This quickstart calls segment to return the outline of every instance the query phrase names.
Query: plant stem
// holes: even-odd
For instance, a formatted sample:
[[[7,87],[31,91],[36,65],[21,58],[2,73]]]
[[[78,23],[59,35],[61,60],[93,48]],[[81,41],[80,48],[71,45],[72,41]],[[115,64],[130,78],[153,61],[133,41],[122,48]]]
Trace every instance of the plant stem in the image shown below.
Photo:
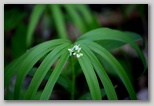
[[[74,100],[75,90],[75,76],[74,63],[74,58],[75,57],[71,56],[71,61],[72,73],[72,89],[71,96],[71,100]]]

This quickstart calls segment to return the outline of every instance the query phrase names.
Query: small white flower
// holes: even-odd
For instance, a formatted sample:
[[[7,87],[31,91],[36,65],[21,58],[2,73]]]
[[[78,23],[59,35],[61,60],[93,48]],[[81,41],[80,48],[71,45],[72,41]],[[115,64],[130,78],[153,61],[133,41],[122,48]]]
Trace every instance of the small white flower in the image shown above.
[[[73,55],[76,55],[76,53],[73,53]]]
[[[80,56],[83,56],[82,52],[81,54],[80,52],[81,48],[79,46],[81,45],[74,45],[73,47],[68,49],[69,53],[70,51],[70,56],[72,56],[72,52],[74,56],[75,54],[78,59]]]
[[[76,55],[78,59],[80,56],[79,54]]]
[[[81,54],[80,52],[80,56],[83,56],[82,52]]]
[[[79,56],[84,56],[82,55],[84,54],[81,53],[77,54],[77,58],[81,57]]]
[[[70,51],[70,57],[72,54],[73,50],[72,49],[68,49],[69,53]]]
[[[78,54],[80,52],[81,48],[79,48],[78,50]]]
[[[77,50],[80,48],[79,45],[75,45],[74,47],[76,51]]]

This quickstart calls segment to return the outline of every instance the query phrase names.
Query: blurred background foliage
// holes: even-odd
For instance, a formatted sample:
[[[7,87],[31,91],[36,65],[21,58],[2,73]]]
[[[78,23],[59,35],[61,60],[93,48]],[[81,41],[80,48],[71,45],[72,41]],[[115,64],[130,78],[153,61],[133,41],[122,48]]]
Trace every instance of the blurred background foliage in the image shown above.
[[[4,66],[6,66],[12,61],[16,58],[20,56],[30,48],[38,44],[46,41],[58,38],[62,38],[69,39],[73,42],[81,35],[93,29],[101,27],[107,27],[120,30],[127,31],[131,31],[139,34],[143,37],[143,41],[136,41],[144,53],[148,63],[148,4],[49,4],[4,4]],[[144,100],[144,99],[148,100],[148,71],[139,80],[137,79],[142,71],[143,67],[141,62],[136,53],[129,45],[121,46],[122,44],[116,42],[111,45],[107,42],[99,42],[111,51],[111,52],[118,60],[122,65],[126,71],[135,88],[138,99]],[[65,100],[70,98],[69,92],[69,74],[71,70],[68,66],[63,72],[54,89],[51,99],[63,99]],[[78,63],[76,61],[75,65],[76,73],[76,99],[90,99],[87,85],[84,77]],[[100,60],[103,65],[107,71],[115,87],[118,94],[118,98],[123,100],[125,99],[129,99],[127,92],[121,82],[112,70],[104,60]],[[30,81],[33,76],[36,70],[35,68],[28,74],[30,75],[26,77],[22,92],[24,96],[24,89],[27,89]],[[12,94],[14,83],[15,78],[13,78],[11,84],[5,92],[5,99],[12,99]],[[39,89],[43,89],[47,79],[44,79]],[[105,96],[101,99],[107,99],[102,88],[102,95]],[[118,47],[117,49],[111,49],[114,47]],[[39,98],[39,92],[38,95]]]

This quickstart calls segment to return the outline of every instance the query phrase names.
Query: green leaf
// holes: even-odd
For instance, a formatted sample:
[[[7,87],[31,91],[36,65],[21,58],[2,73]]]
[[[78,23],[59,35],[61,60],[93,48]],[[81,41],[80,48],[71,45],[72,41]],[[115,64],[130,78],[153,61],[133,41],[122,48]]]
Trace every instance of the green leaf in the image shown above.
[[[97,40],[99,41],[94,41],[97,43],[102,46],[106,49],[108,50],[112,50],[116,48],[120,47],[128,43],[123,42],[121,42],[114,40]],[[130,37],[134,40],[132,41],[143,40],[143,39],[139,34],[132,32],[126,31],[122,32],[126,34],[124,35]]]
[[[68,78],[68,76],[61,74],[58,79],[56,83],[60,85],[66,90],[69,92],[71,92],[71,79]],[[53,71],[53,70],[50,69],[47,73],[44,78],[44,80],[48,80]],[[37,69],[36,67],[34,68],[32,68],[28,74],[28,75],[33,77]],[[64,69],[64,71],[65,71],[65,70]],[[33,98],[33,97],[32,96],[32,98]]]
[[[11,43],[11,48],[13,57],[16,58],[20,56],[25,52],[27,48],[26,47],[26,41],[25,43],[26,35],[26,29],[27,27],[22,23],[21,22],[20,26],[17,27],[15,34],[12,38]]]
[[[47,5],[41,4],[36,4],[34,8],[30,17],[30,21],[28,26],[27,37],[26,41],[27,47],[31,46],[32,42],[32,37],[35,30],[37,24],[41,16],[45,9],[45,6]]]
[[[58,63],[52,73],[43,91],[41,95],[40,100],[45,100],[49,99],[50,96],[54,86],[56,82],[59,77],[59,75],[60,75],[63,68],[66,63],[66,61],[67,61],[69,57],[69,53],[66,47],[66,50],[62,56],[61,57]]]
[[[54,23],[55,23],[58,34],[59,37],[62,38],[68,38],[67,35],[67,33],[64,19],[62,11],[60,8],[60,5],[56,4],[51,4],[53,5],[49,5],[49,9],[50,9],[53,19]]]
[[[103,85],[107,96],[109,100],[117,100],[118,99],[113,85],[106,72],[95,55],[94,55],[90,49],[85,46],[88,46],[81,43],[79,43],[81,46],[83,51],[84,51],[91,61],[92,65],[94,66],[95,70],[101,81]]]
[[[89,28],[88,30],[94,29],[95,28],[100,27],[99,23],[98,23],[96,18],[94,14],[92,14],[91,10],[89,8],[86,4],[77,4],[73,6],[77,8],[75,9],[79,11],[79,14],[80,12],[82,17],[83,15],[83,20],[84,20],[86,25],[85,26]]]
[[[36,92],[36,93],[32,98],[32,100],[39,100],[40,97],[42,93],[42,91],[40,91]]]
[[[76,7],[77,11],[78,9],[79,11],[83,16],[83,17],[87,24],[92,22],[93,19],[90,11],[87,5],[83,4],[77,4],[73,6]]]
[[[27,52],[23,55],[16,59],[7,66],[5,67],[4,72],[4,89],[10,81],[13,76],[17,73],[19,66],[18,68],[19,64],[21,64],[23,60],[23,58],[24,60],[29,53],[29,51]]]
[[[79,98],[79,100],[92,100],[92,98],[90,92],[88,92],[86,93]],[[101,91],[101,95],[103,98],[106,94],[104,89],[102,87]]]
[[[63,88],[69,92],[71,92],[72,88],[71,90],[71,79],[68,78],[68,76],[66,76],[62,74],[61,74],[58,79],[57,82],[57,84],[61,85]]]
[[[22,83],[25,77],[30,70],[37,61],[43,56],[56,47],[57,45],[62,44],[67,42],[70,43],[70,41],[61,39],[56,40],[48,41],[47,42],[40,44],[35,47],[34,48],[34,49],[30,51],[29,55],[25,58],[21,64],[18,65],[20,66],[18,66],[20,71],[18,71],[17,77],[16,79],[14,95],[15,99],[18,99],[19,97],[20,89],[22,85]]]
[[[6,31],[14,28],[20,25],[20,23],[26,15],[26,13],[24,12],[20,12],[20,11],[16,9],[13,9],[9,10],[5,10],[4,13],[4,31]]]
[[[64,44],[62,45],[61,45],[57,47],[51,52],[48,54],[39,67],[36,72],[29,86],[25,99],[31,99],[31,97],[33,97],[37,91],[37,90],[43,79],[47,73],[50,68],[58,58],[61,54],[62,55],[63,52],[67,50],[64,49],[70,45],[68,44]]]
[[[83,40],[89,40],[93,41],[104,40],[113,40],[122,42],[130,44],[136,51],[141,59],[143,63],[144,67],[144,72],[141,74],[145,74],[143,73],[145,72],[147,67],[146,62],[144,55],[137,45],[133,40],[132,37],[126,36],[127,34],[131,34],[127,32],[126,35],[124,32],[117,30],[115,30],[107,28],[99,28],[94,30],[93,30],[86,33],[79,38],[78,41]]]
[[[79,30],[80,31],[82,32],[80,33],[85,33],[87,30],[82,19],[81,19],[79,15],[75,9],[72,4],[65,4],[64,7],[68,13],[71,19],[75,25]]]
[[[136,96],[135,92],[131,83],[126,73],[122,67],[116,59],[105,49],[96,43],[91,41],[85,41],[87,40],[83,41],[87,46],[89,48],[94,51],[100,55],[109,63],[110,63],[111,67],[113,67],[116,72],[124,84],[129,94],[131,99],[135,100],[137,99]]]
[[[90,60],[85,53],[81,50],[83,54],[83,56],[79,58],[78,59],[80,65],[82,69],[86,79],[88,86],[90,90],[91,96],[93,100],[101,100],[101,94],[99,85],[96,74],[95,73],[93,69],[93,67]]]

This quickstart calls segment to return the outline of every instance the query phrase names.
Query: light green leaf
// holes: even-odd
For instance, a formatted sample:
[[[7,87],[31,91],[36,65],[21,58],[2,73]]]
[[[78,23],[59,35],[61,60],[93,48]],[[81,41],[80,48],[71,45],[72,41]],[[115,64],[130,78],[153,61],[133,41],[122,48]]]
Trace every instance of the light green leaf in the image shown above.
[[[101,100],[101,94],[99,84],[95,73],[93,69],[93,67],[90,60],[85,53],[81,50],[82,52],[80,53],[83,53],[83,56],[79,58],[78,59],[80,65],[82,69],[86,79],[88,86],[90,90],[91,96],[93,100]]]
[[[100,28],[93,30],[86,33],[79,38],[78,41],[83,40],[89,40],[93,41],[104,40],[113,40],[122,42],[130,44],[136,51],[141,59],[143,63],[144,67],[144,72],[142,74],[145,72],[147,67],[146,62],[144,55],[137,45],[133,40],[132,37],[126,36],[128,33],[126,35],[124,32],[117,30],[115,30],[107,28]]]
[[[66,63],[66,61],[67,61],[69,57],[69,53],[66,47],[66,50],[62,56],[61,57],[58,63],[52,73],[43,91],[41,95],[40,100],[45,100],[49,99],[54,86],[56,82],[59,77],[59,75],[60,75],[63,68]]]
[[[92,98],[90,92],[88,92],[86,93],[79,98],[79,100],[92,100]],[[102,87],[101,91],[101,95],[103,98],[106,94],[104,89]]]
[[[134,100],[135,98],[135,100],[137,99],[136,96],[134,89],[126,73],[122,67],[116,59],[105,49],[96,43],[91,41],[87,41],[86,40],[82,41],[87,45],[87,47],[94,51],[100,55],[109,63],[110,63],[111,67],[113,67],[116,72],[124,84],[130,96],[130,98]]]
[[[70,45],[68,44],[65,44],[61,45],[57,47],[51,52],[48,54],[39,67],[36,72],[29,86],[25,99],[31,99],[31,97],[33,97],[37,91],[37,90],[41,83],[43,79],[47,73],[50,68],[58,58],[61,54],[62,55],[63,52],[67,50],[64,49]]]
[[[36,62],[43,56],[53,49],[60,44],[66,43],[70,43],[70,41],[61,39],[59,39],[57,40],[47,41],[47,42],[40,44],[35,47],[34,48],[34,49],[30,51],[29,55],[25,58],[21,64],[19,64],[19,67],[18,65],[20,72],[19,70],[17,76],[16,80],[15,87],[14,95],[15,99],[18,99],[19,97],[20,89],[22,85],[22,83],[25,77]]]
[[[37,24],[41,16],[45,9],[46,5],[44,4],[36,4],[34,8],[30,17],[29,25],[28,26],[27,37],[26,41],[27,47],[31,46],[32,42],[32,37]]]
[[[98,40],[96,41],[95,42],[102,46],[106,49],[108,50],[112,50],[116,48],[120,47],[128,43],[123,42],[120,42],[116,40]],[[139,34],[132,32],[126,31],[122,32],[126,35],[125,36],[131,37],[133,40],[134,41],[143,40],[143,39]]]
[[[71,92],[71,80],[68,76],[61,74],[58,79],[56,83],[60,85],[66,90],[69,92]],[[50,69],[47,73],[44,78],[44,80],[48,80],[53,71],[53,70]],[[37,69],[36,67],[34,68],[32,68],[28,74],[28,75],[33,77]],[[65,71],[65,70],[64,69],[64,71]]]
[[[78,43],[81,45],[82,49],[86,54],[91,61],[92,65],[94,66],[95,70],[101,81],[103,85],[107,96],[109,100],[117,100],[118,99],[114,88],[113,85],[106,72],[95,55],[94,55],[90,49],[86,47],[87,46],[81,43]]]

